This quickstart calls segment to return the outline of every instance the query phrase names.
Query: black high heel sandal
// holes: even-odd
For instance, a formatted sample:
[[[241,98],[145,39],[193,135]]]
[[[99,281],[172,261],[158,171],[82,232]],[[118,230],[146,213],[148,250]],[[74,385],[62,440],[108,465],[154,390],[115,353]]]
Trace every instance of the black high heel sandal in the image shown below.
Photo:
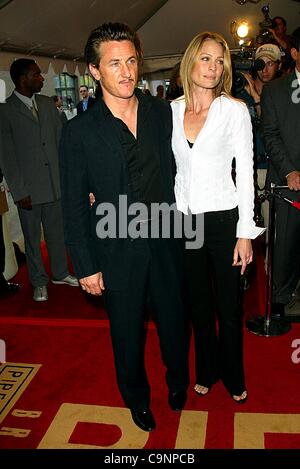
[[[196,383],[194,387],[194,390],[197,394],[198,395],[202,397],[206,396],[210,391],[211,389],[211,387],[206,387],[208,386],[201,385],[197,383]],[[203,393],[196,390],[196,386],[200,386],[204,387],[208,389],[207,392]]]
[[[237,395],[231,395],[232,398],[234,402],[238,404],[242,404],[246,403],[246,402],[248,398],[248,394],[246,389],[240,396],[235,396]],[[238,400],[234,398],[234,396],[239,397],[240,397],[242,398],[239,399]],[[245,395],[244,396],[243,398],[241,396]]]

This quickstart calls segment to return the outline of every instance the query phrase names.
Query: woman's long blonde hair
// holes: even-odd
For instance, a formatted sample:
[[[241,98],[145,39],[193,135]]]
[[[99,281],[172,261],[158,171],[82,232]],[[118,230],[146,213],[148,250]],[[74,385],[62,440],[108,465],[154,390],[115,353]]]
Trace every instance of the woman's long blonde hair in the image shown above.
[[[187,109],[192,106],[192,85],[191,75],[199,52],[204,42],[209,39],[214,41],[221,45],[224,51],[224,69],[219,83],[215,89],[214,88],[215,97],[225,94],[231,96],[232,78],[232,72],[231,57],[228,45],[225,39],[220,34],[213,32],[202,32],[193,38],[186,50],[182,59],[180,69],[180,75],[184,92]]]

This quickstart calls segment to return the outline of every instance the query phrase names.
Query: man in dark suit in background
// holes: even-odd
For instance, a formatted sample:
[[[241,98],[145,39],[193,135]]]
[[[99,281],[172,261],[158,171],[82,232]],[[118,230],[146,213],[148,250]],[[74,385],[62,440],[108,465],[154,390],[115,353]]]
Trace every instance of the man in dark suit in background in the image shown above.
[[[81,85],[79,91],[81,96],[81,100],[77,105],[77,114],[81,114],[93,105],[95,100],[90,95],[89,97],[89,92],[87,86],[83,85]]]
[[[52,98],[57,109],[61,120],[62,125],[66,124],[68,120],[63,108],[63,105],[61,97],[57,95],[53,95]]]
[[[174,410],[181,410],[186,403],[188,379],[187,341],[181,294],[181,250],[177,240],[171,237],[167,239],[135,238],[127,232],[125,236],[108,233],[108,238],[102,239],[96,235],[96,217],[102,204],[109,204],[116,212],[116,220],[127,229],[129,224],[124,217],[134,202],[141,202],[148,207],[153,203],[165,202],[170,205],[174,202],[171,141],[172,123],[171,109],[168,103],[155,97],[147,96],[135,88],[138,76],[138,66],[142,55],[140,42],[136,34],[125,25],[117,23],[108,23],[92,31],[85,49],[86,58],[91,74],[102,86],[103,98],[96,101],[88,113],[69,122],[63,133],[61,156],[62,199],[66,238],[75,270],[83,290],[94,295],[101,295],[105,288],[104,297],[109,318],[119,389],[136,425],[148,432],[156,427],[150,408],[150,389],[144,365],[144,307],[148,294],[155,312],[163,362],[167,367],[166,377],[169,393],[169,405]],[[90,209],[89,193],[94,193],[95,202]],[[120,206],[120,196],[126,199],[124,208]],[[140,223],[151,224],[149,219]]]
[[[17,206],[25,242],[25,250],[30,281],[34,288],[34,293],[33,297],[35,301],[46,301],[48,297],[47,285],[49,279],[43,264],[40,247],[42,223],[53,276],[52,282],[58,284],[66,284],[72,286],[78,286],[78,280],[69,274],[65,249],[60,199],[60,189],[58,155],[58,146],[61,128],[61,121],[57,110],[51,98],[38,94],[42,88],[44,79],[38,66],[33,59],[18,59],[12,63],[10,70],[11,78],[15,85],[15,90],[5,103],[0,105],[0,119],[3,148],[0,157],[0,164],[14,200]]]
[[[267,153],[270,159],[267,177],[267,181],[280,185],[288,185],[289,189],[282,190],[283,195],[290,199],[300,201],[300,27],[292,35],[291,55],[295,62],[295,71],[281,79],[275,80],[264,87],[261,100],[262,110],[262,131]],[[284,306],[290,302],[299,278],[300,258],[300,212],[282,200],[275,200],[276,223],[276,233],[274,249],[274,266],[272,308],[272,315],[282,317],[284,316]]]

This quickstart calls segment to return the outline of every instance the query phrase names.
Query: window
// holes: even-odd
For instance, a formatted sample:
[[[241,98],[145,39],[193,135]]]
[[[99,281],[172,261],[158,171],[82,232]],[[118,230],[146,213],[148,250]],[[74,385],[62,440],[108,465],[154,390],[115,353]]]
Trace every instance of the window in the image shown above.
[[[77,76],[72,76],[66,73],[62,73],[62,74],[55,76],[54,79],[55,93],[62,98],[63,104],[64,109],[68,109],[69,105],[75,106],[78,101],[77,82]]]

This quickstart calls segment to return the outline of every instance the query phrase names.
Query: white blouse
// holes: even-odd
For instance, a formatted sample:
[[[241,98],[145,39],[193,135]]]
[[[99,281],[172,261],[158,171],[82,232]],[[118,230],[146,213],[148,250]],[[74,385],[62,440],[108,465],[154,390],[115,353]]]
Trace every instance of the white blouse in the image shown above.
[[[177,167],[177,172],[175,182],[175,192],[177,208],[187,215],[189,209],[194,214],[232,209],[238,206],[239,217],[236,233],[237,238],[243,238],[254,239],[265,230],[256,226],[253,220],[254,212],[253,154],[253,148],[252,127],[249,113],[245,104],[241,102],[222,95],[214,100],[211,105],[204,125],[197,137],[194,146],[190,148],[184,131],[185,97],[180,97],[171,103],[173,115],[173,128],[172,145]],[[236,187],[232,179],[232,161],[235,156],[236,162]]]

